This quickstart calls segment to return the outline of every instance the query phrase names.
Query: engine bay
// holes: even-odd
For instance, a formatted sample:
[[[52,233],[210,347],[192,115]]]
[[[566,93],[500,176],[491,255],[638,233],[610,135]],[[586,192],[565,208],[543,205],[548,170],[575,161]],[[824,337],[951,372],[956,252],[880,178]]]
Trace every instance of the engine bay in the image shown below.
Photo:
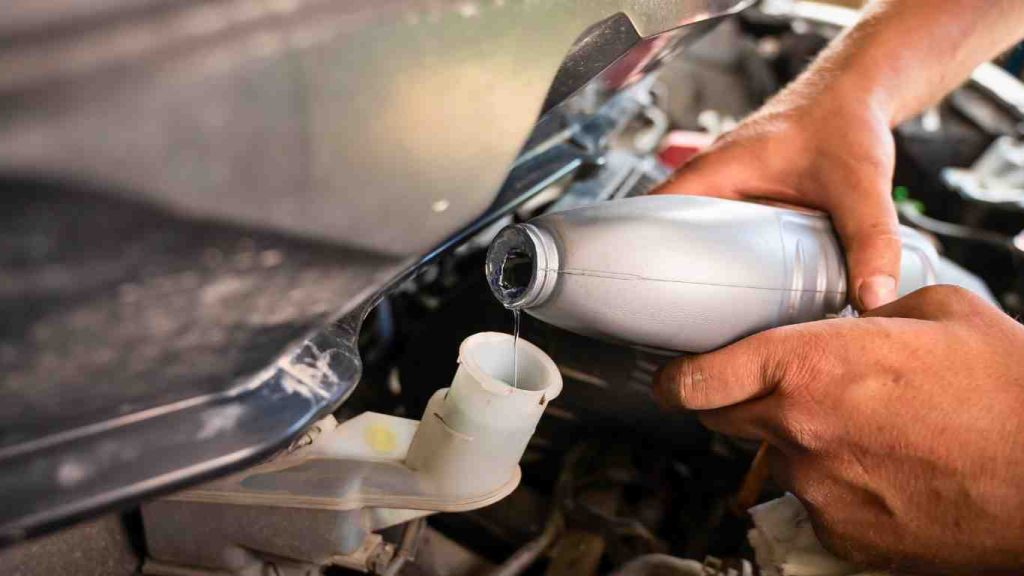
[[[542,416],[522,450],[519,484],[485,506],[412,505],[388,495],[410,494],[383,454],[406,440],[361,427],[358,434],[384,446],[355,480],[334,469],[307,470],[293,481],[331,493],[335,482],[358,486],[377,510],[397,511],[366,516],[309,502],[289,503],[308,515],[289,515],[287,507],[224,512],[253,502],[200,494],[186,504],[172,495],[134,509],[0,550],[0,565],[27,566],[75,548],[111,551],[104,560],[88,554],[77,559],[76,573],[112,573],[127,567],[149,574],[346,574],[353,573],[445,575],[588,574],[755,574],[757,562],[748,539],[751,518],[734,504],[758,446],[708,431],[692,414],[664,412],[651,393],[653,376],[672,355],[589,339],[523,315],[515,327],[521,337],[551,359],[561,379],[561,393],[539,400]],[[578,169],[546,180],[499,221],[456,243],[384,294],[361,320],[356,343],[362,368],[359,384],[333,414],[319,421],[256,470],[270,470],[321,446],[320,440],[371,412],[396,426],[432,414],[431,399],[457,377],[457,350],[472,335],[513,332],[514,315],[494,298],[484,272],[487,248],[502,227],[554,212],[647,193],[796,76],[839,29],[844,12],[813,12],[813,2],[773,9],[769,1],[719,23],[653,74],[615,92],[596,80],[553,109],[535,129],[523,156],[565,148],[578,155]],[[1023,85],[1011,78],[964,85],[934,108],[896,129],[897,163],[893,193],[903,223],[925,234],[966,280],[985,286],[1009,315],[1024,315],[1024,202]],[[328,555],[307,533],[345,541],[351,553]],[[286,547],[255,548],[252,542],[295,541],[294,554]],[[761,502],[784,496],[782,490],[769,484],[760,495]],[[248,530],[244,542],[228,542],[238,530]]]
[[[550,354],[565,379],[564,393],[549,408],[523,458],[523,484],[505,500],[479,511],[430,517],[429,528],[465,548],[479,574],[482,566],[501,566],[495,574],[531,573],[561,574],[630,573],[689,573],[686,566],[657,568],[657,560],[637,572],[626,564],[639,557],[664,554],[704,562],[704,569],[740,574],[753,556],[747,541],[748,519],[730,508],[757,447],[706,431],[693,416],[662,412],[652,397],[650,380],[667,356],[588,339],[523,316],[522,336]],[[609,199],[643,194],[668,176],[658,152],[646,143],[663,141],[670,129],[700,134],[725,129],[796,75],[836,29],[752,11],[716,29],[634,98],[649,104],[608,138],[612,143],[601,162],[551,195],[551,202],[521,207],[514,219],[522,222],[537,214]],[[1013,238],[1024,226],[1024,213],[1007,203],[981,203],[950,185],[951,167],[967,167],[1015,130],[1017,114],[973,85],[954,92],[941,106],[897,129],[898,165],[893,188],[903,222],[932,236],[942,253],[987,283],[1006,311],[1020,315],[1021,282],[1020,251],[1014,257]],[[512,332],[512,315],[494,300],[481,273],[484,241],[468,243],[386,299],[369,317],[360,341],[368,361],[363,383],[343,410],[419,415],[433,388],[416,383],[449,380],[452,352],[464,336],[481,331]],[[737,46],[731,61],[701,59],[701,46]],[[679,114],[679,100],[696,100],[699,114]],[[698,150],[701,138],[672,137]],[[762,501],[782,495],[776,487],[765,491]],[[532,555],[531,567],[509,561]],[[990,121],[984,129],[978,116]]]

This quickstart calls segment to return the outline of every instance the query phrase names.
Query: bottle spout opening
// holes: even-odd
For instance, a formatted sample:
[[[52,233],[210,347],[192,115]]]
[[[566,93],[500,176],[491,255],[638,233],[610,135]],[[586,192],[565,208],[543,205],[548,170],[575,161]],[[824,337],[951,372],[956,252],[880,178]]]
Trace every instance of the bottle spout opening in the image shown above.
[[[506,227],[496,236],[488,250],[485,265],[485,272],[489,287],[496,298],[505,308],[518,309],[539,305],[552,289],[554,274],[548,274],[557,264],[557,252],[554,251],[553,244],[544,232],[529,224],[521,224]]]
[[[534,259],[526,250],[513,249],[506,253],[500,268],[500,272],[498,276],[498,284],[502,291],[509,293],[521,293],[527,290],[533,277]]]

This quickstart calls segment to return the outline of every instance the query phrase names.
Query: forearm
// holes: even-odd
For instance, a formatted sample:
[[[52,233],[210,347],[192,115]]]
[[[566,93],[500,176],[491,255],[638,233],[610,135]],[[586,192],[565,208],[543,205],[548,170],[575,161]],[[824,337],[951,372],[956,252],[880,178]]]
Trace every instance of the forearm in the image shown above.
[[[866,9],[860,22],[837,39],[780,97],[781,101],[814,97],[854,99],[867,105],[891,127],[918,113],[964,81],[976,66],[1000,53],[1024,35],[1024,0],[875,0]]]

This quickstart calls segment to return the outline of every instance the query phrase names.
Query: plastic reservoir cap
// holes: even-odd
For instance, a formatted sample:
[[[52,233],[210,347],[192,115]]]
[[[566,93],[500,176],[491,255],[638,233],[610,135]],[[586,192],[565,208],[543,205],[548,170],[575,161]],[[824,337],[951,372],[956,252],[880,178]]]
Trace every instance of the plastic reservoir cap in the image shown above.
[[[521,338],[518,343],[518,388],[513,388],[513,335],[495,332],[483,332],[472,335],[463,341],[459,351],[459,362],[486,391],[501,395],[522,394],[542,396],[548,401],[558,396],[562,388],[562,378],[556,365],[550,357],[535,345]]]

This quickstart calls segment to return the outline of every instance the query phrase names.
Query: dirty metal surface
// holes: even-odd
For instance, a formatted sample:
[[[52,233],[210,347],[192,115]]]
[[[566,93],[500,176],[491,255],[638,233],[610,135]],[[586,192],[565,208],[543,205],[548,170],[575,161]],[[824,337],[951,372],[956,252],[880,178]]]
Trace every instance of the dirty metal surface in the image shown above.
[[[407,0],[258,2],[254,0],[163,2],[34,3],[15,0],[0,26],[0,335],[0,543],[11,542],[75,520],[226,473],[267,456],[346,398],[360,376],[356,340],[362,318],[377,296],[431,258],[468,237],[580,163],[580,154],[565,145],[526,151],[508,174],[556,76],[581,85],[600,65],[581,75],[558,70],[567,53],[614,61],[614,52],[593,44],[629,47],[615,31],[628,32],[643,50],[617,78],[648,72],[657,55],[676,48],[688,24],[740,8],[743,0],[430,2]],[[570,83],[556,92],[569,98],[576,88]]]

